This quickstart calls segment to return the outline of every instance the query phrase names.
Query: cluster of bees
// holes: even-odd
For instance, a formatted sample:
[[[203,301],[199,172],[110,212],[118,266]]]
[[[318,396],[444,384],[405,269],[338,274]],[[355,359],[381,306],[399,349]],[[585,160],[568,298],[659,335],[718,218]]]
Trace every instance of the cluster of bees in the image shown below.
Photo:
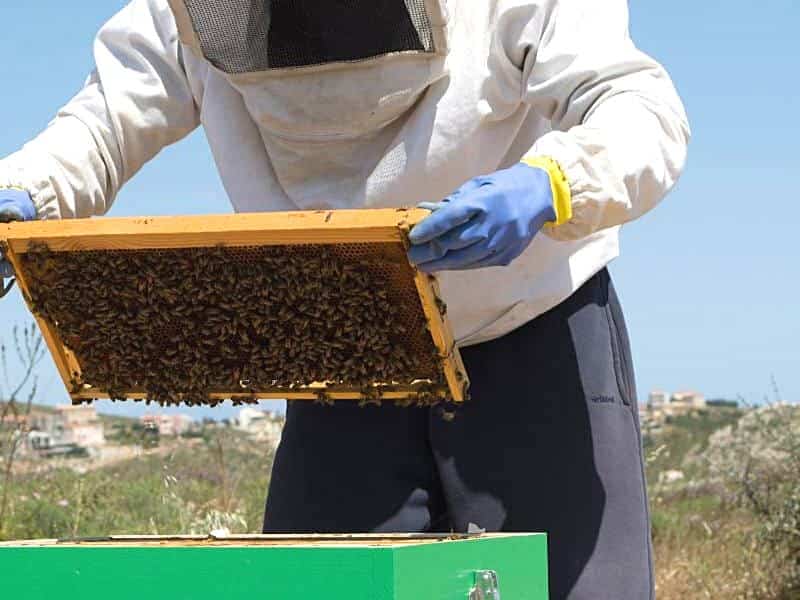
[[[326,383],[329,389],[359,389],[364,403],[380,401],[381,386],[419,385],[418,403],[433,403],[444,388],[440,358],[431,338],[419,300],[411,302],[402,282],[410,269],[400,247],[393,249],[387,244],[354,244],[345,246],[311,245],[300,246],[85,252],[52,252],[44,245],[34,245],[21,257],[29,282],[32,310],[52,324],[64,344],[75,353],[82,370],[73,382],[74,392],[88,389],[103,390],[116,400],[125,400],[127,394],[145,394],[149,403],[201,405],[218,403],[209,395],[236,391],[237,403],[257,400],[257,393],[297,390],[314,383]],[[325,392],[320,392],[319,401],[326,402]]]

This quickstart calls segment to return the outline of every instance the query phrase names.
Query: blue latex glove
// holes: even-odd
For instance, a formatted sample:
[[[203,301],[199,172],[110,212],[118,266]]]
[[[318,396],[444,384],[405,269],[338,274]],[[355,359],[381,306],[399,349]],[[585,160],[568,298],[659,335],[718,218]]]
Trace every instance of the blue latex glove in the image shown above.
[[[7,223],[13,221],[26,221],[35,220],[36,216],[36,210],[30,195],[27,191],[15,189],[0,189],[0,223]]]
[[[429,273],[444,270],[459,270],[508,265],[524,251],[545,224],[556,220],[550,176],[546,170],[520,163],[510,168],[471,180],[444,201],[437,203],[422,203],[419,207],[433,210],[431,214],[412,229],[409,235],[410,242],[409,259],[421,270]]]
[[[27,221],[36,219],[36,209],[28,192],[22,190],[12,189],[0,189],[0,223],[7,223],[13,221]],[[14,277],[12,266],[0,256],[0,292],[0,298],[7,293],[11,286],[4,283],[2,279]]]

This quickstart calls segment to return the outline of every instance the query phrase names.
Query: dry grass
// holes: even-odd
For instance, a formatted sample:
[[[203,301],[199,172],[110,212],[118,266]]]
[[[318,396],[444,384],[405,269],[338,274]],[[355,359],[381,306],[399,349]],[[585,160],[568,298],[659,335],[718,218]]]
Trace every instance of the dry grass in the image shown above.
[[[743,513],[725,515],[717,513],[708,520],[699,514],[689,515],[687,521],[656,537],[655,547],[657,599],[662,600],[796,600],[800,598],[800,590],[792,591],[785,572],[781,572],[786,562],[760,543],[753,533],[756,525],[751,516]]]

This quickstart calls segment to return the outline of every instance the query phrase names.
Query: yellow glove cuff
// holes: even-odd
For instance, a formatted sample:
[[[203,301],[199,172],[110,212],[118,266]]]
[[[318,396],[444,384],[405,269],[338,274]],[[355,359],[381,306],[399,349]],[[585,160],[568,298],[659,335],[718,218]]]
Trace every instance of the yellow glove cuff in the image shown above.
[[[554,226],[561,225],[571,220],[573,216],[572,207],[572,194],[569,182],[563,170],[557,161],[549,157],[543,156],[537,157],[523,158],[521,162],[529,166],[545,170],[549,175],[553,200],[553,205],[557,220],[546,223],[547,226]]]

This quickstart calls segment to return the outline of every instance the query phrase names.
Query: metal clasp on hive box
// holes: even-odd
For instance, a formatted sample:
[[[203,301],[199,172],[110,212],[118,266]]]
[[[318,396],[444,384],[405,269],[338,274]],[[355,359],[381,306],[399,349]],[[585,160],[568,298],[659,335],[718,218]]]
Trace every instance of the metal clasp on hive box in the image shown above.
[[[500,593],[497,572],[490,570],[485,570],[475,572],[475,584],[470,593],[469,600],[500,600]]]

